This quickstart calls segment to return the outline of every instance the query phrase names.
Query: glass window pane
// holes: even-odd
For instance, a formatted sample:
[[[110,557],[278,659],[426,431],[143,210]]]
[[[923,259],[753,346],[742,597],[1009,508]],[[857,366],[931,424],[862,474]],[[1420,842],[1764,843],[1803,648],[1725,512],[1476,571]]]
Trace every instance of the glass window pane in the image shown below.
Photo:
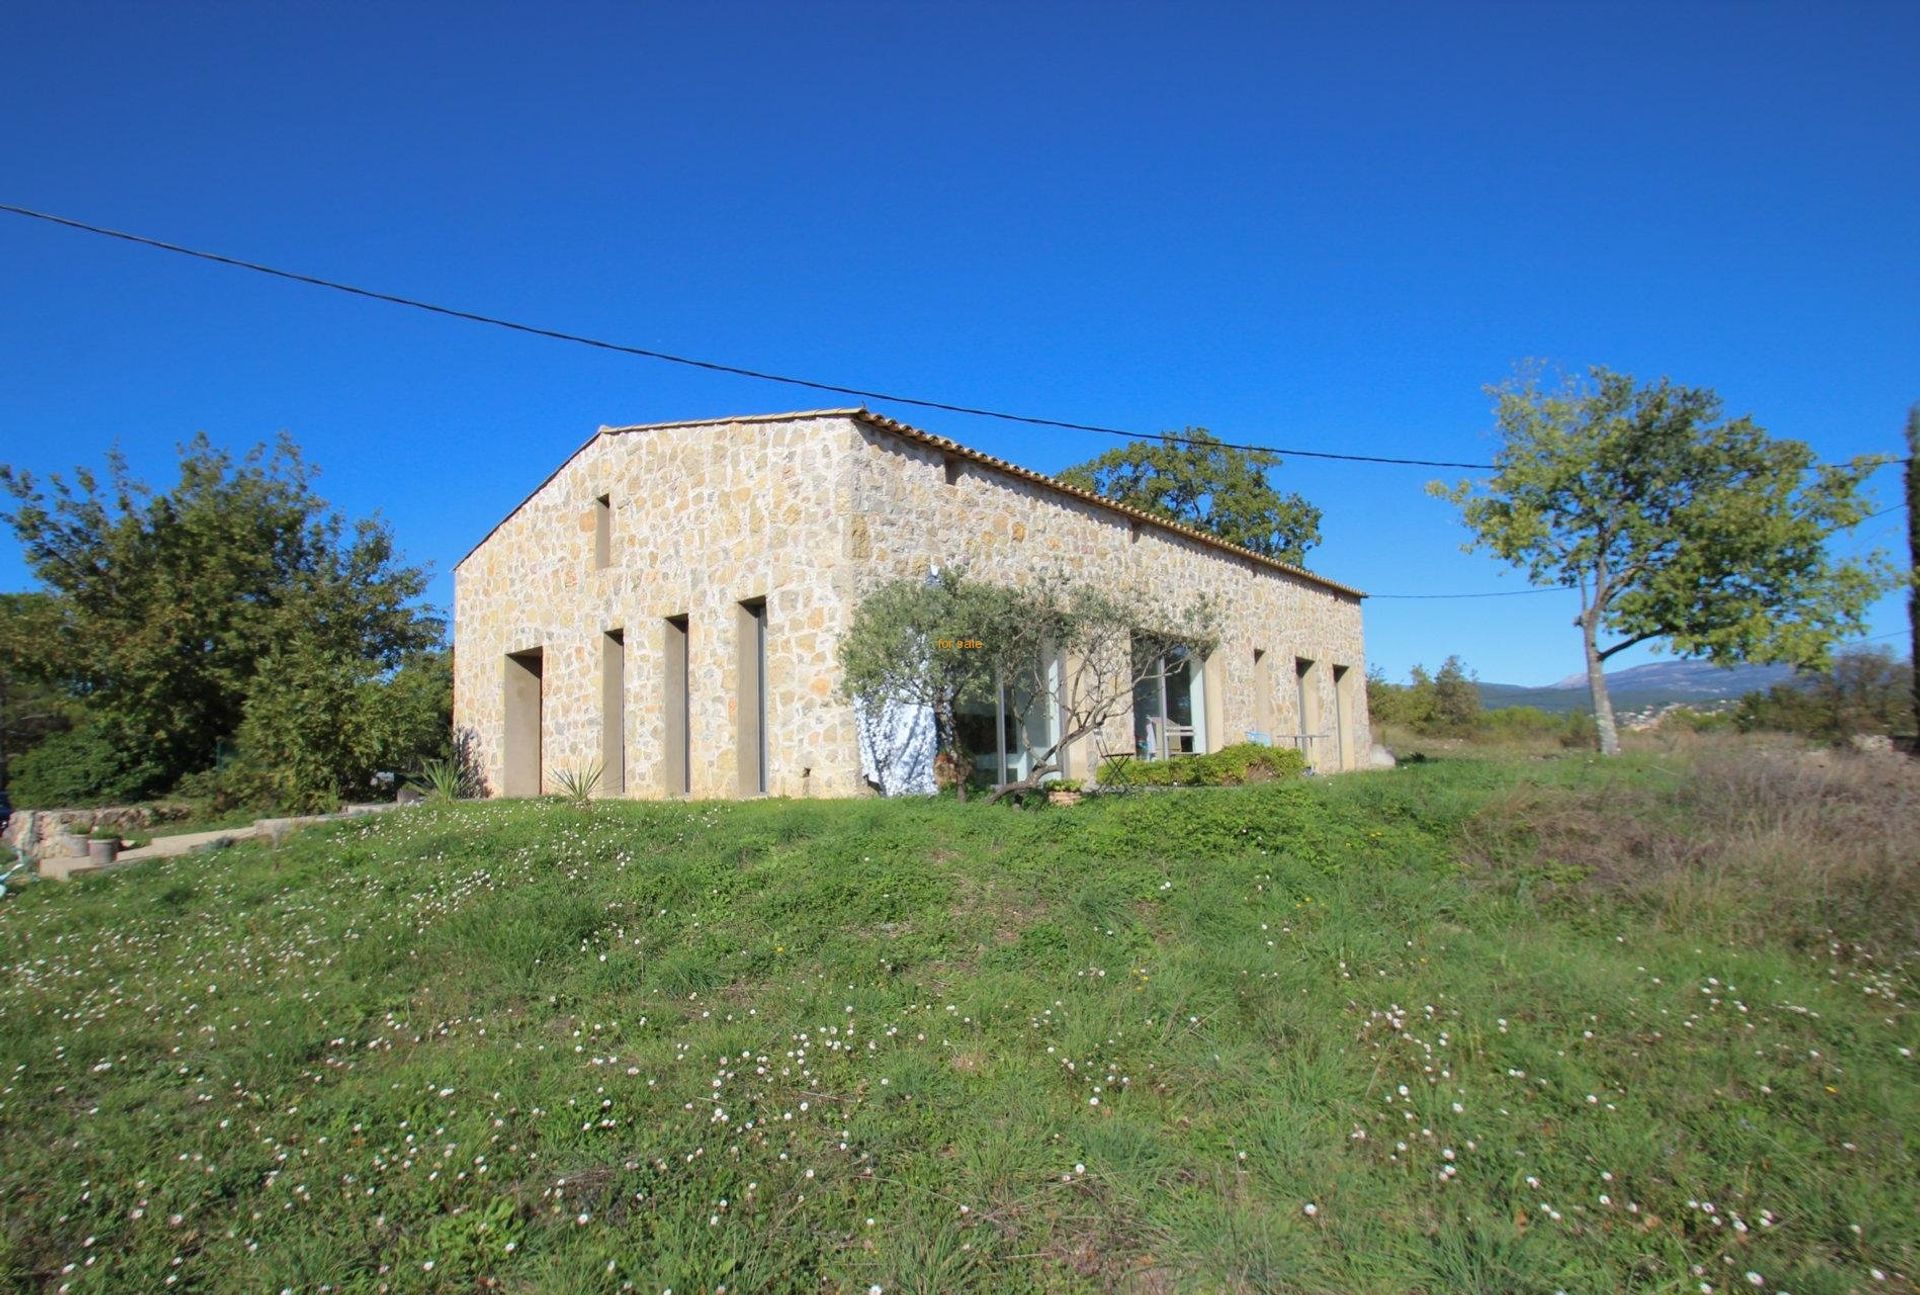
[[[1172,723],[1190,727],[1193,722],[1192,699],[1192,664],[1183,651],[1176,662],[1171,660],[1166,679],[1166,690],[1168,718]]]
[[[1159,714],[1159,681],[1156,675],[1142,680],[1135,685],[1133,703],[1134,730],[1136,750],[1146,752],[1150,742],[1149,723]]]

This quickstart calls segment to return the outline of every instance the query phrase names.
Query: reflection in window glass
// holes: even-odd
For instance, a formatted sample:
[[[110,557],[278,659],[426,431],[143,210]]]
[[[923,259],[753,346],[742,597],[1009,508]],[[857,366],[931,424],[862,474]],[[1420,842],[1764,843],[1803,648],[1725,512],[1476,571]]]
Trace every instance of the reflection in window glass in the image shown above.
[[[1143,756],[1158,757],[1173,752],[1188,753],[1194,750],[1193,717],[1193,670],[1189,651],[1177,646],[1162,657],[1151,658],[1136,654],[1135,675],[1145,675],[1135,686],[1133,705],[1136,749]],[[1187,729],[1170,743],[1170,752],[1155,751],[1154,730],[1169,725]]]

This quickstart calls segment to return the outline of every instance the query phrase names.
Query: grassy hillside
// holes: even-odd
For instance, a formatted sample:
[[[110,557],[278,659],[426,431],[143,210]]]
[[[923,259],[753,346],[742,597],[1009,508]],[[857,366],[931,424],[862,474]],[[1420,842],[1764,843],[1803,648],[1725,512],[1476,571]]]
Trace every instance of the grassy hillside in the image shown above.
[[[1431,764],[1383,776],[1147,795],[1036,813],[954,803],[496,804],[416,809],[303,834],[276,853],[254,846],[31,891],[0,904],[0,1288],[39,1291],[1442,1291],[1694,1291],[1908,1289],[1918,1263],[1911,858],[1920,794],[1907,775],[1683,769],[1638,760]]]

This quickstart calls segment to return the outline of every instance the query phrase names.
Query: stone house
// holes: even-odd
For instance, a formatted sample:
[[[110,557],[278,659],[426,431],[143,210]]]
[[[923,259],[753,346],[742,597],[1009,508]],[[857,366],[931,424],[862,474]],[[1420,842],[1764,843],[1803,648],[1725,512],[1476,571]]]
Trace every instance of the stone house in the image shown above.
[[[455,566],[455,723],[494,794],[529,795],[552,789],[554,770],[602,762],[602,793],[637,797],[846,796],[865,794],[854,708],[840,695],[837,641],[864,594],[880,584],[958,565],[976,578],[1016,585],[1042,569],[1184,599],[1203,592],[1222,613],[1211,655],[1170,665],[1165,685],[1138,696],[1132,728],[1100,735],[1103,753],[1172,734],[1179,750],[1211,750],[1256,736],[1303,746],[1321,771],[1361,767],[1369,750],[1360,592],[859,408],[602,428]],[[1023,773],[997,716],[960,716],[975,762]],[[1068,748],[1065,772],[1084,778],[1097,752]]]

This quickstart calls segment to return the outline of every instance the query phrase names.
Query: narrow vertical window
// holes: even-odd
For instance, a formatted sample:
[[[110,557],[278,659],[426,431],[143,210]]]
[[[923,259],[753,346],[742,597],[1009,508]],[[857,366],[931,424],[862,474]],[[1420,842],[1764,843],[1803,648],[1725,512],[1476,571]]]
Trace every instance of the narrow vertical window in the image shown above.
[[[1332,669],[1334,693],[1334,724],[1336,768],[1345,769],[1352,766],[1353,756],[1350,746],[1352,676],[1349,667],[1335,664]]]
[[[736,735],[738,786],[742,795],[759,795],[768,792],[768,767],[766,733],[767,692],[766,687],[767,613],[765,598],[743,601],[737,608]]]
[[[612,508],[610,495],[602,495],[596,498],[594,505],[594,565],[596,569],[607,568],[611,562],[612,536]]]
[[[1252,686],[1254,694],[1252,711],[1254,731],[1260,735],[1260,740],[1271,741],[1274,736],[1273,684],[1266,651],[1262,649],[1254,649]]]
[[[623,630],[618,628],[605,632],[602,642],[602,787],[608,796],[623,796],[626,789],[625,647]]]
[[[1300,746],[1310,763],[1317,764],[1321,721],[1314,661],[1296,657],[1296,700]]]
[[[685,795],[691,792],[691,768],[689,670],[689,617],[683,614],[665,619],[663,631],[663,668],[662,691],[664,718],[661,771],[661,785],[667,795]]]
[[[503,694],[503,750],[502,791],[507,796],[538,796],[542,790],[543,652],[537,649],[509,654],[504,659]]]

